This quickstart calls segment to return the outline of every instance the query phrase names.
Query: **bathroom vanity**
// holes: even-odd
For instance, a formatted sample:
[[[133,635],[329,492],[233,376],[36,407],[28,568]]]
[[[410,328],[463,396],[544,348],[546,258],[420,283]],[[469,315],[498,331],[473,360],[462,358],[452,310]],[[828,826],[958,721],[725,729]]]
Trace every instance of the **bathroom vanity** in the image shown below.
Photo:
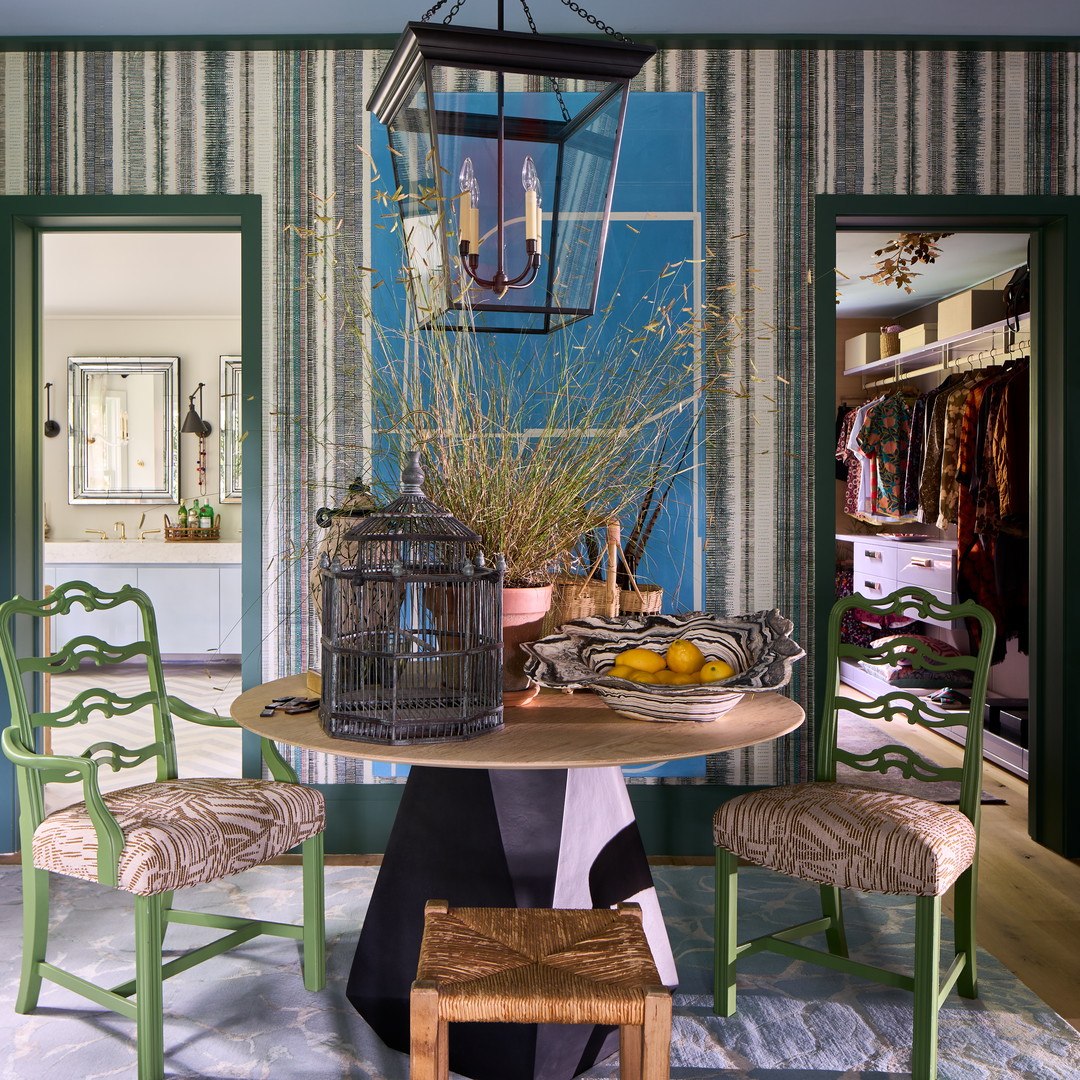
[[[154,604],[162,655],[178,659],[211,659],[224,656],[237,657],[241,652],[241,543],[89,540],[44,543],[44,585],[54,587],[68,580],[85,580],[107,591],[133,584],[147,593]],[[56,617],[52,631],[55,644],[90,631],[107,639],[111,634],[136,636],[133,614],[107,611],[88,613],[76,608],[66,615]]]

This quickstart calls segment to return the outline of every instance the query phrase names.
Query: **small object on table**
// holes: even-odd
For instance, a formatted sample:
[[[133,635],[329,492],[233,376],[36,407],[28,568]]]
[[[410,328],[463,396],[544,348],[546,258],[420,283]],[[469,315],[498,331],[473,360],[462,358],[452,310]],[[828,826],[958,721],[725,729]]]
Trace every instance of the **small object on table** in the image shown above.
[[[280,710],[288,714],[294,714],[312,711],[319,707],[320,698],[284,697],[285,698],[276,698],[260,712],[260,716],[268,717],[274,715],[276,711]]]

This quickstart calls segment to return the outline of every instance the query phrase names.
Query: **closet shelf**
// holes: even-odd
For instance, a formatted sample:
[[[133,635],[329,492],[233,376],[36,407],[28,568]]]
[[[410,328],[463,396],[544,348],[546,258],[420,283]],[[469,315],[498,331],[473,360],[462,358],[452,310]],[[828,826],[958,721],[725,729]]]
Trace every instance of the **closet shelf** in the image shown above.
[[[1019,316],[1019,330],[1013,330],[1009,320],[1002,320],[941,340],[846,370],[844,375],[901,375],[907,377],[947,368],[950,363],[997,351],[1006,353],[1016,344],[1016,338],[1029,334],[1029,314]]]

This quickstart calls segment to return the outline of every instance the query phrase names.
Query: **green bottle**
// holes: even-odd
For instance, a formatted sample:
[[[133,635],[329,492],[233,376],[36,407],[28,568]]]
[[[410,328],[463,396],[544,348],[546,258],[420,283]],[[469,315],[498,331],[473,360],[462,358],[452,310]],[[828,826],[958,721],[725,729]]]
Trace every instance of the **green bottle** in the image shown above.
[[[193,501],[192,507],[188,510],[187,521],[187,526],[191,529],[199,528],[200,506],[199,501],[196,497]]]
[[[201,531],[208,532],[213,528],[214,522],[214,513],[208,502],[203,504],[199,514],[198,524]]]
[[[186,528],[188,524],[188,512],[184,500],[180,501],[177,517],[178,528]]]

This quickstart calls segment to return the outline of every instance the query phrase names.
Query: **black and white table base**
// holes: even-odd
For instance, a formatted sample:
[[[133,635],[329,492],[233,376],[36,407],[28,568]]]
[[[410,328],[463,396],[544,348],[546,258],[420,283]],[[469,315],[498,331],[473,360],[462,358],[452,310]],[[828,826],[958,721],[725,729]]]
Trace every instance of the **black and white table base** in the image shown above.
[[[677,983],[676,968],[644,851],[622,774],[617,767],[523,770],[456,769],[412,766],[359,939],[347,990],[350,1001],[389,1047],[409,1052],[408,996],[417,966],[425,901],[438,897],[458,906],[590,908],[631,900],[642,904],[644,924],[660,975],[669,986]],[[473,1080],[567,1080],[618,1050],[617,1029],[587,1025],[454,1024],[450,1031],[450,1068]]]

